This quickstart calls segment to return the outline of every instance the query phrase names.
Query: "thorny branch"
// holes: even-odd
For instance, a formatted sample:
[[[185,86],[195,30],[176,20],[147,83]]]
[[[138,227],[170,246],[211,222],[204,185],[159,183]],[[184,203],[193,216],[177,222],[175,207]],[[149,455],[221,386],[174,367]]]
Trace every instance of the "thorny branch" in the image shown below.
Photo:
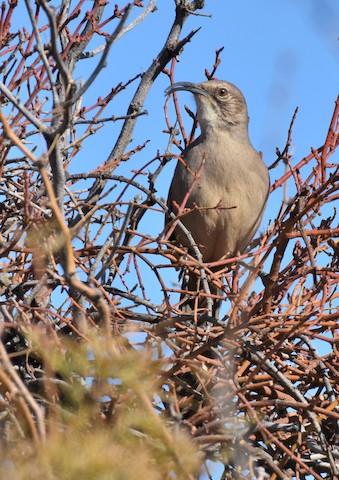
[[[194,113],[184,114],[177,100],[172,114],[166,103],[164,123],[170,142],[165,152],[149,153],[147,139],[139,145],[130,144],[136,122],[145,121],[144,99],[162,72],[173,82],[178,58],[198,30],[181,37],[183,25],[192,14],[203,15],[204,1],[175,0],[175,16],[166,40],[145,72],[132,72],[130,78],[100,91],[101,96],[93,101],[93,80],[100,77],[107,62],[115,62],[112,44],[137,31],[138,24],[154,10],[155,2],[133,2],[114,7],[100,0],[89,6],[81,0],[73,8],[67,0],[55,9],[43,0],[33,7],[29,0],[25,2],[31,28],[12,29],[12,19],[23,7],[12,1],[0,8],[1,63],[1,133],[0,240],[1,264],[0,422],[6,446],[30,437],[37,450],[49,441],[55,415],[57,428],[63,430],[63,412],[74,418],[75,403],[68,406],[65,391],[81,391],[87,402],[95,401],[90,422],[116,428],[115,420],[130,393],[119,389],[119,372],[114,372],[106,391],[102,391],[103,378],[92,364],[82,376],[94,378],[93,385],[77,383],[77,369],[66,379],[39,354],[33,340],[39,336],[43,351],[52,351],[70,362],[72,342],[93,349],[97,339],[104,339],[106,357],[115,352],[122,356],[139,351],[149,352],[158,362],[145,391],[138,391],[142,406],[161,424],[159,442],[169,450],[176,429],[189,435],[203,456],[223,464],[228,478],[338,478],[339,432],[338,394],[339,376],[338,351],[339,259],[337,211],[338,190],[339,96],[321,145],[302,158],[293,158],[290,148],[297,112],[292,116],[285,147],[277,149],[277,161],[271,165],[272,193],[292,179],[295,196],[285,202],[270,225],[242,256],[216,261],[223,275],[213,273],[214,264],[203,264],[198,246],[179,219],[186,213],[185,205],[178,206],[177,215],[169,212],[158,186],[159,176],[170,160],[179,162],[182,139],[189,144],[196,132]],[[178,271],[184,267],[201,276],[203,288],[198,292],[183,292],[176,282]],[[206,311],[189,315],[182,313],[179,294],[206,297]],[[208,286],[211,281],[222,290],[222,318],[210,317],[213,297]],[[184,230],[194,254],[168,240],[175,225]],[[131,99],[122,115],[112,109],[114,99],[128,89]],[[96,65],[80,82],[77,67],[100,52]],[[174,452],[171,465],[193,478]],[[216,74],[221,60],[221,48],[216,53],[209,79]],[[133,428],[133,434],[144,442],[148,434]],[[142,9],[128,25],[128,14]],[[277,173],[282,161],[286,166],[285,173]],[[108,145],[110,153],[102,153],[101,144]],[[164,216],[172,218],[165,231]],[[95,156],[90,142],[95,139]]]

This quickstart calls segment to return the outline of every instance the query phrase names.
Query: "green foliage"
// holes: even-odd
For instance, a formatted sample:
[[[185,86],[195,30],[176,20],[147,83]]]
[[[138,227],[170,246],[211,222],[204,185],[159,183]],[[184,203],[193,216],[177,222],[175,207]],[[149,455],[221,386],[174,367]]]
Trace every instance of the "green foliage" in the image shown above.
[[[146,478],[151,480],[195,478],[201,460],[196,447],[190,438],[184,432],[172,427],[166,419],[154,409],[153,403],[159,392],[159,363],[153,360],[150,351],[137,351],[120,344],[112,339],[103,339],[98,335],[91,337],[87,343],[67,338],[60,342],[34,331],[31,337],[33,355],[41,358],[45,373],[44,386],[39,393],[40,401],[45,405],[48,429],[46,441],[35,446],[27,434],[24,439],[12,433],[12,438],[2,455],[0,477],[12,480],[96,479],[100,480]],[[15,430],[15,423],[9,427]]]

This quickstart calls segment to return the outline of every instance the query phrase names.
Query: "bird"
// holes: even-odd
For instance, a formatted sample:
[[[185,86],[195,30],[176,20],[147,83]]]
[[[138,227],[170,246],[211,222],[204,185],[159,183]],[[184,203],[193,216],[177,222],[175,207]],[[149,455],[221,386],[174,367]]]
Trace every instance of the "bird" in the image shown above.
[[[175,214],[190,233],[199,249],[204,263],[214,262],[228,256],[243,253],[253,238],[260,224],[268,198],[270,183],[268,171],[260,153],[252,146],[248,131],[249,118],[246,101],[240,89],[228,81],[213,79],[201,83],[185,82],[174,83],[164,91],[167,96],[179,91],[187,91],[193,93],[197,109],[197,118],[200,128],[200,136],[186,147],[178,160],[168,194],[167,206],[170,212]],[[171,239],[192,251],[192,239],[177,224]],[[198,286],[198,276],[191,272],[185,288],[192,293]],[[192,298],[182,304],[188,306],[184,311],[188,312],[194,308]],[[167,215],[166,224],[174,221]]]

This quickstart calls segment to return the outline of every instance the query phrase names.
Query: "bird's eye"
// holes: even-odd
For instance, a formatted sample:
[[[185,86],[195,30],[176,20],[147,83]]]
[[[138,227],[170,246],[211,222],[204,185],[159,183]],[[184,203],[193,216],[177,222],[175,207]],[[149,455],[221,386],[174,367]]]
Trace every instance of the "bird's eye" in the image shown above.
[[[220,88],[218,92],[218,96],[220,97],[224,97],[227,96],[228,92],[227,88]]]

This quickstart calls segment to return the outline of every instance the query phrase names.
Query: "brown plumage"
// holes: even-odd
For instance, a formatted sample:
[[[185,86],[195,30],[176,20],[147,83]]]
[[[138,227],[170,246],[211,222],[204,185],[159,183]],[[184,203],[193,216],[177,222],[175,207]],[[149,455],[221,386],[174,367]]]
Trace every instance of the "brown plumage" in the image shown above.
[[[235,85],[225,81],[213,80],[197,84],[186,82],[180,82],[172,85],[165,91],[167,95],[180,90],[187,90],[194,94],[197,106],[197,116],[202,134],[185,149],[182,155],[183,162],[178,161],[170,188],[168,199],[168,207],[177,214],[177,205],[181,205],[188,190],[192,187],[185,209],[193,209],[180,219],[191,233],[201,252],[204,262],[214,262],[225,256],[244,251],[249,244],[258,228],[265,208],[269,190],[269,178],[268,171],[260,155],[252,146],[248,134],[248,115],[246,102],[242,93]],[[187,237],[178,226],[173,234],[180,244],[191,247]],[[194,288],[197,278],[190,278],[189,289]]]

